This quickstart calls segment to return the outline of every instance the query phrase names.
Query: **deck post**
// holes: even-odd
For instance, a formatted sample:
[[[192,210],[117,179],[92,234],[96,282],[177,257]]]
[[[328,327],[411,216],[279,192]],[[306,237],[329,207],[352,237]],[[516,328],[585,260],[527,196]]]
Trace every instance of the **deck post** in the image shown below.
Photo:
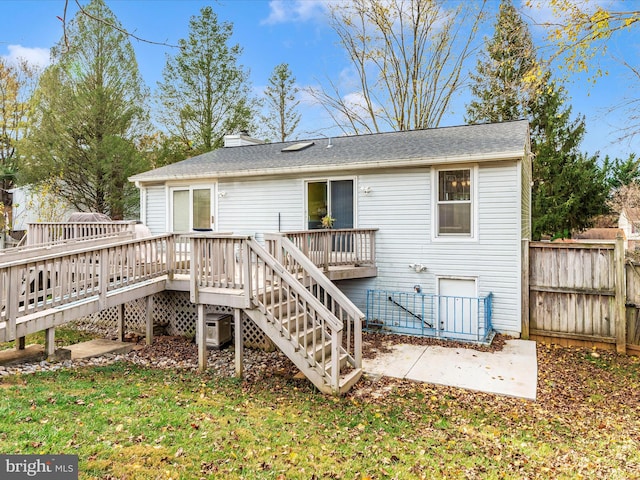
[[[244,345],[243,338],[244,335],[243,330],[242,313],[241,309],[235,308],[234,311],[234,318],[235,340],[235,376],[238,378],[242,378],[243,372],[243,349]]]
[[[12,267],[9,272],[9,281],[6,287],[7,295],[5,299],[6,303],[5,307],[6,313],[6,332],[8,333],[7,340],[12,340],[16,339],[16,324],[19,308],[20,293],[22,290],[22,282],[19,275],[18,267]],[[24,339],[22,339],[22,349],[24,349]],[[15,294],[9,294],[9,292],[18,292]],[[16,347],[18,350],[18,342],[16,342]]]
[[[205,308],[204,304],[198,304],[197,307],[198,316],[196,326],[196,342],[198,350],[198,367],[201,372],[206,371],[207,359],[206,332],[205,315]]]
[[[107,294],[109,286],[109,249],[103,249],[100,253],[99,278],[99,306],[100,310],[106,309],[107,301]]]
[[[125,305],[124,303],[117,306],[117,340],[123,343],[125,334]]]
[[[55,328],[51,328],[45,329],[45,354],[46,358],[51,357],[55,352]]]
[[[331,259],[331,251],[332,253],[331,244],[332,239],[331,234],[328,230],[323,236],[324,238],[324,261],[323,270],[325,273],[329,271],[329,266]]]
[[[153,312],[154,300],[153,295],[149,295],[146,299],[146,345],[151,345],[153,342]]]
[[[616,347],[617,353],[626,354],[626,295],[625,262],[624,239],[619,232],[616,237],[614,250],[615,280],[615,306],[616,312],[615,317],[616,321],[615,325]]]
[[[525,238],[522,242],[521,261],[521,338],[527,340],[529,339],[530,333],[530,289],[529,278],[530,274],[529,247],[529,240]]]

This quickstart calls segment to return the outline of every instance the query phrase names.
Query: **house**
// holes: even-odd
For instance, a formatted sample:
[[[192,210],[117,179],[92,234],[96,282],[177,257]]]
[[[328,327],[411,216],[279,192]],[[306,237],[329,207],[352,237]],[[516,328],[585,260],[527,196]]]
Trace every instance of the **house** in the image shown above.
[[[640,208],[624,207],[620,214],[618,222],[618,227],[623,230],[626,240],[627,246],[630,250],[634,250],[640,247]]]
[[[620,235],[624,240],[624,245],[625,251],[628,247],[628,242],[624,230],[620,228],[589,228],[574,235],[572,239],[584,241],[614,241]]]
[[[530,195],[531,163],[528,122],[510,122],[264,144],[243,134],[226,137],[224,148],[130,177],[141,192],[141,220],[153,233],[207,231],[252,235],[259,239],[266,232],[290,232],[319,229],[326,214],[332,218],[335,233],[355,229],[375,229],[376,272],[372,275],[335,280],[335,284],[365,313],[371,326],[382,322],[387,329],[410,333],[416,328],[434,335],[445,329],[450,336],[463,339],[491,326],[497,331],[519,337],[521,330],[523,243],[530,237]]]

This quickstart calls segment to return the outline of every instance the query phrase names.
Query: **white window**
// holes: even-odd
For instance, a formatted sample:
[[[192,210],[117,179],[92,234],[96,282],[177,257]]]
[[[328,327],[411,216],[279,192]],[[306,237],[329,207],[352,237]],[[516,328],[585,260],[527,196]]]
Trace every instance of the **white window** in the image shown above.
[[[170,190],[170,197],[171,223],[170,230],[173,232],[187,232],[197,230],[211,230],[214,228],[213,203],[213,194],[214,188],[211,186],[192,186],[190,187],[175,187]]]
[[[473,169],[467,168],[465,169],[449,169],[436,171],[436,184],[435,233],[437,237],[473,237],[473,206]]]
[[[307,229],[314,229],[322,227],[322,219],[327,215],[334,219],[333,228],[354,228],[354,222],[355,203],[354,198],[354,180],[350,179],[338,179],[334,180],[315,180],[307,182]]]

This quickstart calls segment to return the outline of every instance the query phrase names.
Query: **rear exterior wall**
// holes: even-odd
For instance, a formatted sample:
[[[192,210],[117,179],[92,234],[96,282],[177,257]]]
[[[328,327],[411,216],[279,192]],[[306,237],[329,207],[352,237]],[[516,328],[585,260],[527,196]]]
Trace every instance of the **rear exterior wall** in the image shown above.
[[[221,180],[217,183],[217,192],[225,192],[215,198],[218,231],[252,235],[265,232],[305,230],[306,226],[305,187],[307,180],[325,178],[354,178],[355,228],[377,228],[376,245],[378,276],[374,278],[338,282],[339,286],[362,311],[366,311],[366,289],[396,290],[412,292],[417,284],[426,293],[437,293],[438,278],[475,278],[479,297],[493,292],[493,325],[496,330],[517,336],[521,330],[521,235],[528,228],[522,225],[522,202],[527,196],[522,193],[522,173],[519,161],[462,165],[473,170],[474,238],[434,238],[435,198],[437,166],[362,173],[280,178]],[[146,188],[146,216],[153,233],[161,233],[162,217],[168,218],[165,187]],[[418,273],[408,265],[416,263],[426,265],[426,271]]]

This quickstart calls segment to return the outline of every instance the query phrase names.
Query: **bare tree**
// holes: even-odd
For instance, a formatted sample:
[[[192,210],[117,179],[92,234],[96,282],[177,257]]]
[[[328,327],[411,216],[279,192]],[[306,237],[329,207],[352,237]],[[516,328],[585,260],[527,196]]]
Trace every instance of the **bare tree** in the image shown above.
[[[278,141],[284,142],[293,135],[300,122],[301,114],[296,110],[301,101],[296,98],[299,91],[295,84],[295,79],[287,63],[282,63],[275,67],[268,81],[268,85],[265,89],[265,97],[267,110],[267,114],[262,116],[262,120],[270,137],[271,135]]]
[[[458,2],[454,4],[440,0],[352,0],[351,2],[335,4],[330,9],[331,24],[350,60],[357,77],[357,90],[345,95],[340,86],[331,80],[325,88],[311,90],[310,94],[325,108],[339,127],[346,133],[367,133],[388,130],[403,130],[436,127],[447,112],[453,97],[463,84],[464,66],[471,55],[479,24],[483,18],[485,2]]]
[[[637,2],[603,2],[595,0],[526,0],[525,5],[534,8],[551,8],[552,20],[540,23],[547,31],[547,39],[552,49],[547,62],[561,61],[559,69],[564,71],[566,75],[587,72],[594,83],[601,77],[608,73],[599,60],[607,55],[628,69],[628,90],[622,100],[610,107],[609,112],[617,111],[626,117],[624,124],[620,129],[620,139],[632,138],[640,133],[640,116],[637,111],[640,99],[637,93],[640,85],[640,72],[638,68],[636,58],[630,59],[621,58],[608,47],[624,42],[635,42],[640,28],[640,10]]]

